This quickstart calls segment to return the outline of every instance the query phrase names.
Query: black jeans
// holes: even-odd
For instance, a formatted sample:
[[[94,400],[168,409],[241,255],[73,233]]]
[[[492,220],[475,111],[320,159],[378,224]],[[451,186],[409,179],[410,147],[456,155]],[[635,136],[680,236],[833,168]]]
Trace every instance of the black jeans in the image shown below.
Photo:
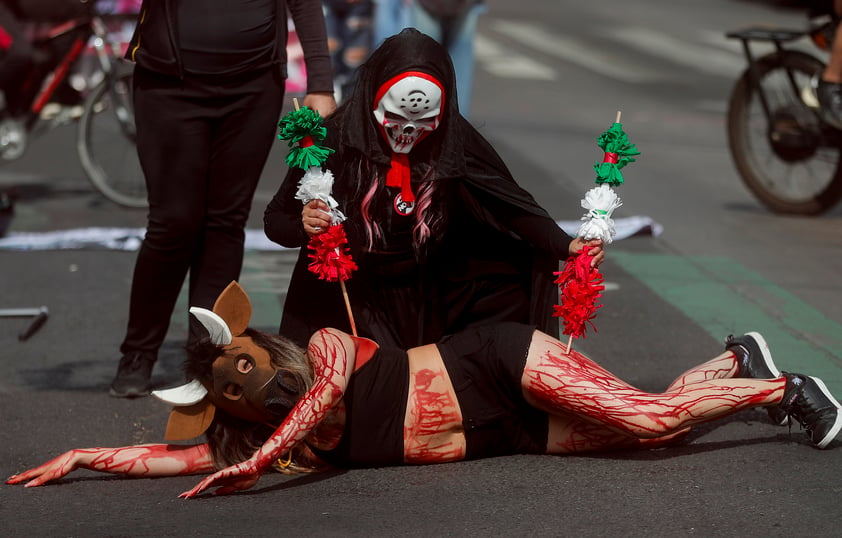
[[[168,77],[137,67],[134,76],[134,100],[137,128],[137,147],[148,190],[149,208],[146,236],[138,254],[133,276],[127,333],[121,348],[121,352],[142,351],[157,352],[165,338],[178,296],[189,270],[189,304],[210,309],[218,295],[232,280],[238,279],[243,259],[245,229],[254,193],[274,139],[284,97],[284,81],[279,69],[273,68],[245,75],[223,78],[187,77],[183,79]]]

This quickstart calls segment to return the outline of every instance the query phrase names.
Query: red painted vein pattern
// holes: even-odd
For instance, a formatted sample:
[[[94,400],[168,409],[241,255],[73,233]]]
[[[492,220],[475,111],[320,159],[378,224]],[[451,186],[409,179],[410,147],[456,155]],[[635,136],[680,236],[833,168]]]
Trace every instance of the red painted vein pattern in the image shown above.
[[[531,359],[524,373],[527,393],[544,408],[551,412],[576,414],[581,420],[606,427],[625,434],[643,438],[658,437],[753,406],[774,403],[781,398],[785,380],[714,379],[675,387],[662,394],[646,393],[626,383],[575,350],[565,356],[562,343],[545,340],[544,349]],[[590,431],[587,436],[592,438],[595,433]]]
[[[405,428],[404,434],[405,444],[405,461],[416,463],[433,463],[457,460],[464,458],[464,447],[453,440],[454,429],[461,430],[461,416],[458,410],[458,405],[451,391],[443,391],[433,388],[435,382],[438,381],[438,387],[445,386],[450,387],[449,380],[443,370],[422,369],[415,375],[408,410],[411,417],[411,427]]]
[[[167,476],[193,474],[212,471],[213,465],[207,445],[183,446],[160,444],[117,448],[99,448],[77,449],[69,451],[38,467],[8,478],[7,483],[13,484],[27,481],[26,487],[37,486],[62,477],[74,470],[80,468],[132,476]]]

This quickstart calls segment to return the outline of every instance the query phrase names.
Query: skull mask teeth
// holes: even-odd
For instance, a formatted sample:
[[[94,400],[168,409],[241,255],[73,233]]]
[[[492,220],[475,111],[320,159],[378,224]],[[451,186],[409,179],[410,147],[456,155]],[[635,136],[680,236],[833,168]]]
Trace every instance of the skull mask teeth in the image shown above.
[[[375,100],[376,106],[372,113],[382,129],[383,135],[395,153],[409,153],[417,143],[437,128],[440,122],[444,95],[440,83],[434,78],[424,73],[416,72],[406,72],[386,82],[380,89]]]

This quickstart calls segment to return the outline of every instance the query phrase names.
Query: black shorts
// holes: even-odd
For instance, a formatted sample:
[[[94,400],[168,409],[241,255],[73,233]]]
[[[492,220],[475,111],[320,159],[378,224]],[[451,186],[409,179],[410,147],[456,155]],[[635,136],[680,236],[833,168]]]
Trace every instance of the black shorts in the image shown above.
[[[548,414],[526,403],[521,381],[530,344],[535,327],[515,323],[498,323],[469,329],[440,340],[438,347],[454,387],[463,417],[466,439],[466,459],[473,459],[514,454],[546,454],[548,432]]]

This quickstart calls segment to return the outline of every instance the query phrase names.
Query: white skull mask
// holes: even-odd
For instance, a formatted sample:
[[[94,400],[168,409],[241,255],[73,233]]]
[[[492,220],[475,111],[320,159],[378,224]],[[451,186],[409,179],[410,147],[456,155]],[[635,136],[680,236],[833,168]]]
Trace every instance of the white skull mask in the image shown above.
[[[444,97],[442,87],[436,79],[424,73],[411,71],[402,74],[384,83],[379,90],[375,99],[375,107],[373,114],[381,128],[382,133],[395,153],[409,153],[418,142],[437,128],[440,122],[442,106]]]

